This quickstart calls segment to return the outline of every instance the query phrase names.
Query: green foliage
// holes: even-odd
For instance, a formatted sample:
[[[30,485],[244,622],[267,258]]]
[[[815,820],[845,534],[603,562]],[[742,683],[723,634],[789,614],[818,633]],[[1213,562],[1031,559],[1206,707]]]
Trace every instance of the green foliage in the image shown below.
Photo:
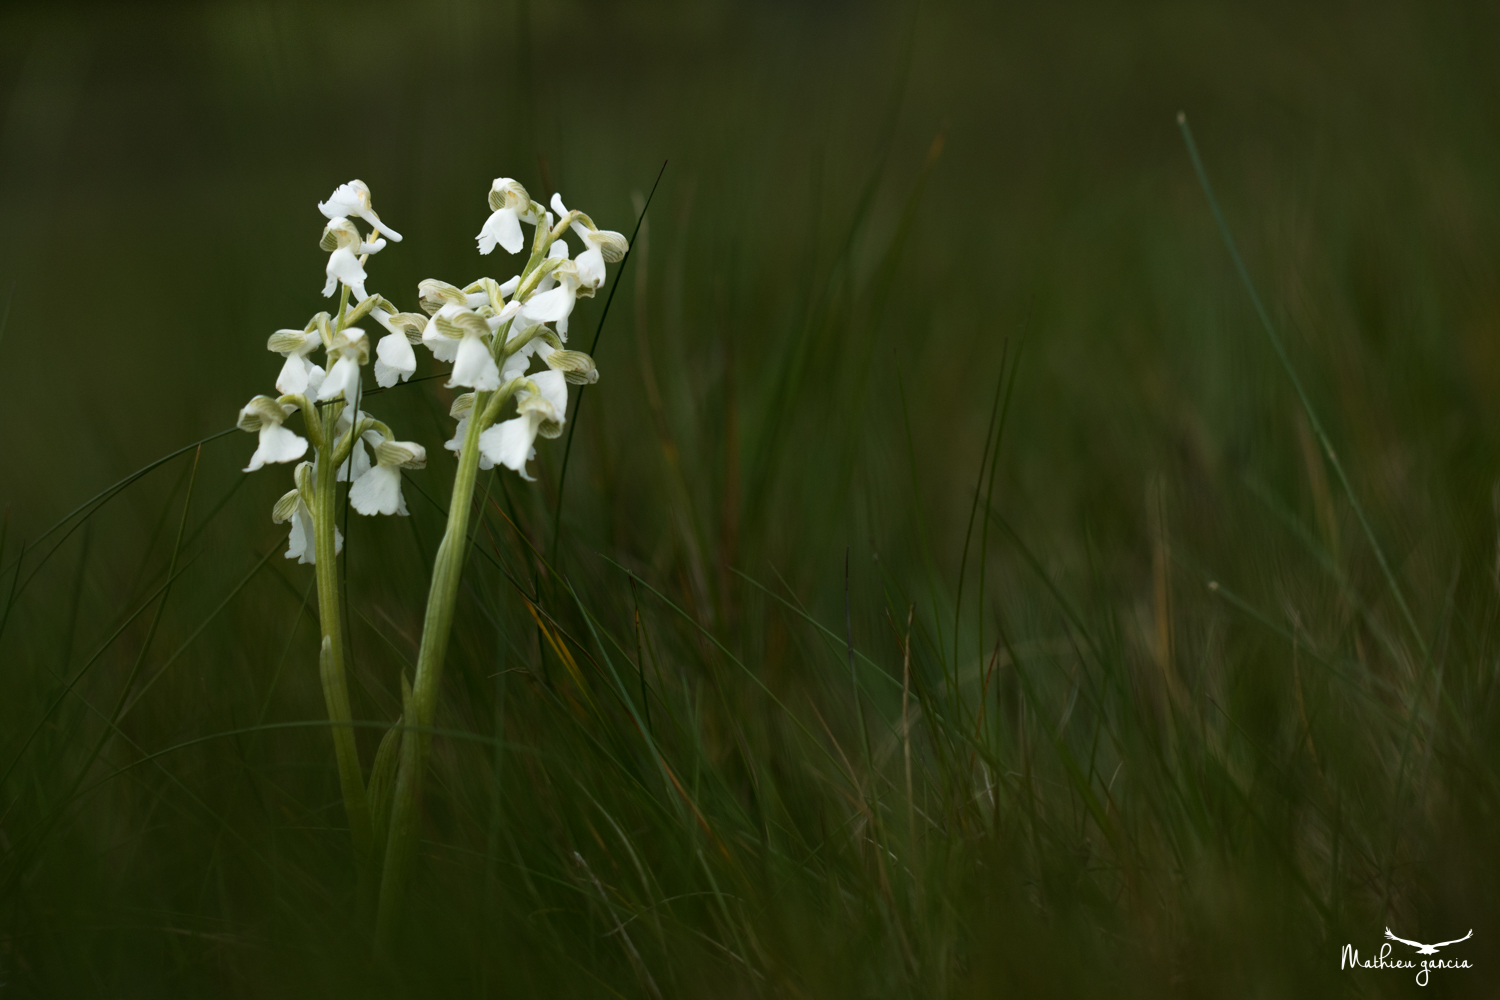
[[[1384,927],[1426,941],[1485,934],[1497,911],[1496,560],[1497,176],[1492,12],[1434,5],[1333,10],[1141,6],[1018,12],[972,7],[458,4],[342,8],[258,2],[76,15],[55,5],[0,14],[6,95],[0,166],[0,381],[7,448],[0,632],[0,978],[16,996],[1065,996],[1379,996],[1411,988],[1406,975],[1339,971],[1341,946],[1377,952]],[[407,240],[381,254],[379,290],[410,310],[421,277],[509,277],[472,249],[490,177],[506,172],[628,234],[664,158],[669,161],[593,351],[602,375],[578,415],[560,510],[562,447],[538,448],[537,484],[484,472],[437,718],[409,911],[392,952],[373,957],[320,691],[313,570],[287,562],[269,510],[284,481],[239,472],[254,444],[230,427],[237,407],[276,373],[264,337],[323,308],[314,202],[348,176],[368,179]],[[369,406],[428,447],[429,467],[406,476],[410,518],[347,518],[345,632],[356,736],[379,825],[453,470],[449,391],[424,354],[416,381],[369,396]],[[1185,107],[1250,273],[1338,458],[1330,463],[1225,248],[1172,118]],[[594,341],[603,295],[574,314],[574,348]],[[1446,990],[1483,993],[1484,967],[1433,976]]]

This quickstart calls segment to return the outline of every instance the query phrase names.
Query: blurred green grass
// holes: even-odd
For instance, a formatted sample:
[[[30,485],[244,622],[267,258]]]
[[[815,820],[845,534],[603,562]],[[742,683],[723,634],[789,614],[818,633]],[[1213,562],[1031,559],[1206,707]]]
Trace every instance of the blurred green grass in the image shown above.
[[[611,310],[571,457],[556,568],[547,568],[561,448],[539,448],[539,484],[493,479],[451,651],[412,915],[399,956],[372,964],[351,915],[354,886],[316,678],[311,575],[285,562],[269,510],[286,477],[238,472],[252,446],[240,433],[206,443],[198,459],[178,577],[143,652],[188,494],[190,451],[27,552],[1,639],[0,975],[20,995],[1001,995],[1307,995],[1396,993],[1405,976],[1338,971],[1342,943],[1374,952],[1382,929],[1433,940],[1495,928],[1496,416],[1497,106],[1494,11],[1479,5],[1203,5],[451,4],[15,6],[0,15],[0,290],[10,297],[0,353],[7,566],[64,512],[137,468],[220,429],[277,371],[263,338],[322,309],[317,199],[357,175],[407,240],[372,261],[370,286],[411,310],[419,278],[507,277],[471,248],[489,178],[508,173],[627,233],[664,159],[668,167]],[[412,661],[450,474],[448,392],[437,379],[371,398],[371,409],[435,458],[408,486],[411,519],[351,519],[347,566],[355,709],[367,766]],[[1191,116],[1229,219],[1415,614],[1413,639],[1237,283],[1172,122],[1179,108]],[[902,737],[903,640],[911,611],[911,795]],[[986,444],[1001,376],[1015,376],[992,472]],[[143,669],[117,733],[101,723],[138,660]],[[1454,995],[1485,993],[1484,969],[1434,977]],[[993,477],[993,515],[970,520],[976,485]],[[574,327],[592,338],[602,299]]]

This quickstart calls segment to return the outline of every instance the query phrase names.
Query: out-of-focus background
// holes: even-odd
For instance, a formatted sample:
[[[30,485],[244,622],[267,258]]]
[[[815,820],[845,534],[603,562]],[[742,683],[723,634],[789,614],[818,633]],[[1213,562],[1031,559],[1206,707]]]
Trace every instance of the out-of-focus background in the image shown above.
[[[1344,942],[1374,953],[1385,925],[1436,940],[1495,927],[1493,842],[1497,424],[1500,375],[1500,13],[1482,4],[476,3],[267,3],[10,4],[0,16],[0,504],[5,506],[0,647],[0,978],[19,995],[234,995],[399,988],[478,995],[584,990],[613,995],[989,995],[1080,990],[1128,971],[1145,995],[1383,994],[1410,977],[1338,970]],[[571,347],[594,348],[601,377],[581,405],[561,498],[562,441],[539,442],[535,484],[495,478],[447,676],[444,724],[490,742],[440,741],[421,886],[403,953],[370,965],[361,950],[326,732],[292,724],[319,717],[310,569],[284,562],[269,507],[291,483],[284,467],[241,475],[254,440],[238,432],[184,453],[43,538],[59,517],[140,468],[224,429],[279,370],[265,338],[325,308],[318,200],[357,176],[404,240],[371,259],[369,288],[414,311],[419,279],[508,278],[517,262],[474,249],[490,179],[503,174],[629,235],[660,176],[627,266],[575,314]],[[359,718],[394,720],[451,477],[452,392],[435,378],[370,397],[369,408],[433,458],[406,487],[412,518],[352,521],[346,567]],[[1233,268],[1175,122],[1186,112],[1242,254],[1341,466],[1330,461]],[[683,784],[656,787],[628,713],[607,704],[612,655],[666,727]],[[919,712],[908,741],[901,722],[907,612]],[[1447,991],[1483,993],[1482,971],[1434,974]]]

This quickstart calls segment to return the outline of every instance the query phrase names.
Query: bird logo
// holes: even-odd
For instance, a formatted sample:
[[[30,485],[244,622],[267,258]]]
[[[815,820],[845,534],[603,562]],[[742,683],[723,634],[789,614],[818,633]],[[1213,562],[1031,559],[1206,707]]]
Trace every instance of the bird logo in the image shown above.
[[[1385,931],[1385,937],[1389,940],[1409,945],[1417,949],[1418,954],[1425,955],[1435,955],[1440,948],[1467,940],[1473,936],[1472,928],[1463,938],[1432,944],[1426,944],[1398,937],[1387,927]]]

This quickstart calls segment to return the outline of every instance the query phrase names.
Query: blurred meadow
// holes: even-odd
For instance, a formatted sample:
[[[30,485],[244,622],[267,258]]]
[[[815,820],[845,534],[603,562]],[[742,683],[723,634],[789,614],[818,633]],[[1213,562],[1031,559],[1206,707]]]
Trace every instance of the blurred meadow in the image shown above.
[[[1500,479],[1500,10],[1480,4],[533,3],[245,3],[9,4],[0,13],[0,506],[0,981],[7,996],[389,996],[860,997],[1405,995],[1411,973],[1339,969],[1344,943],[1372,956],[1386,927],[1421,941],[1476,936],[1442,955],[1474,961],[1500,927],[1497,705]],[[269,512],[289,481],[283,466],[243,475],[254,438],[232,429],[238,407],[276,379],[265,337],[324,308],[318,200],[360,177],[405,239],[370,261],[370,288],[413,311],[419,279],[508,278],[512,263],[474,250],[490,179],[503,174],[629,235],[660,176],[628,261],[574,316],[572,346],[594,350],[602,378],[581,397],[573,438],[539,443],[535,483],[487,472],[442,692],[415,879],[396,947],[374,956],[362,921],[317,671],[316,591]],[[370,395],[368,408],[428,447],[429,467],[406,475],[410,518],[347,518],[345,625],[364,766],[399,711],[453,475],[451,389],[438,377]],[[1335,455],[1331,461],[1236,272],[1176,126],[1185,110],[1244,260]],[[1441,995],[1491,995],[1494,974],[1485,964],[1432,976]]]

